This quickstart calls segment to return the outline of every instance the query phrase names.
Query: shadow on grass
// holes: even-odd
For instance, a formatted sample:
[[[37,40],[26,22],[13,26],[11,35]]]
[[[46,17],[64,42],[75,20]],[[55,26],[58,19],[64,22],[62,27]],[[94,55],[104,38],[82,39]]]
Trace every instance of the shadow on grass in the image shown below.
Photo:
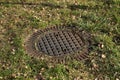
[[[52,3],[47,3],[49,2],[43,3],[38,3],[26,2],[0,2],[0,5],[4,4],[2,5],[6,4],[17,5],[24,5],[22,6],[27,5],[34,5],[38,6],[39,5],[44,7],[57,8],[62,8],[62,7],[56,4]]]
[[[113,41],[116,45],[120,45],[120,36],[118,35],[117,35],[113,37]]]
[[[81,9],[88,9],[88,6],[82,5],[76,5],[72,4],[74,5],[69,5],[68,8],[72,10]]]
[[[100,0],[98,1],[103,2],[104,6],[101,5],[100,7],[100,5],[96,5],[91,7],[92,6],[83,5],[79,5],[71,4],[73,5],[68,5],[68,8],[72,10],[81,9],[86,10],[87,9],[91,10],[89,9],[94,9],[92,10],[102,8],[105,6],[105,7],[109,9],[111,6],[112,5],[116,3],[112,0]]]
[[[93,7],[92,7],[85,5],[77,5],[71,4],[73,5],[68,5],[68,8],[72,10],[81,9],[85,10],[90,9],[98,9],[102,6],[97,5]]]
[[[57,8],[63,8],[63,7],[57,4],[50,2],[38,3],[28,2],[24,2],[20,1],[22,2],[0,2],[0,5],[5,4],[19,5],[40,5],[44,7]],[[86,10],[87,9],[91,10],[89,9],[94,9],[92,10],[101,8],[104,6],[96,5],[92,7],[85,5],[80,5],[70,4],[72,5],[67,5],[67,8],[72,10],[81,9]],[[110,6],[110,4],[114,4],[114,2],[112,1],[103,1],[104,5]]]
[[[17,5],[42,5],[39,3],[33,3],[21,2],[0,2],[0,5],[4,4],[8,4]]]
[[[33,5],[40,6],[38,5],[45,7],[49,7],[54,9],[55,8],[63,8],[63,7],[57,4],[49,2],[38,3],[28,2],[0,2],[0,5],[6,5],[4,4],[9,5],[9,4],[14,5],[22,5],[22,6],[26,5],[30,5],[33,6],[31,5],[35,6]],[[88,9],[96,9],[101,8],[99,7],[101,6],[97,5],[93,7],[91,7],[84,5],[80,5],[70,4],[72,5],[67,5],[67,8],[72,10],[81,9],[85,10]]]

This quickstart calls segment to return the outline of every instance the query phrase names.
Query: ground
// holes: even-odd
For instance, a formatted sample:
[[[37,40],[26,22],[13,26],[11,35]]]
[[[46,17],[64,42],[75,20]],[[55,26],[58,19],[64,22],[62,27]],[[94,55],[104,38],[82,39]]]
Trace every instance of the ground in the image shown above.
[[[33,80],[37,78],[41,78],[45,80],[99,80],[120,80],[120,0],[65,0],[25,0],[27,1],[21,0],[0,0],[0,80]],[[95,46],[93,46],[89,56],[89,59],[86,61],[74,61],[70,62],[66,65],[67,64],[57,64],[53,65],[53,64],[30,56],[26,52],[24,48],[24,41],[28,35],[35,31],[39,29],[42,29],[46,27],[58,25],[62,25],[63,24],[71,24],[79,27],[80,28],[85,30],[93,35],[94,37]]]

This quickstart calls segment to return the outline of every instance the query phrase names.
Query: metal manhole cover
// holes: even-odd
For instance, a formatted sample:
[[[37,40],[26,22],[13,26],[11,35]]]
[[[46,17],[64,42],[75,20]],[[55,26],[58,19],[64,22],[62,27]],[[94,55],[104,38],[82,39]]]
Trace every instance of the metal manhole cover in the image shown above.
[[[29,53],[35,56],[39,56],[43,58],[47,58],[48,60],[53,59],[51,60],[65,61],[67,59],[74,59],[81,60],[87,58],[87,57],[89,50],[90,41],[91,37],[90,34],[89,34],[84,31],[78,29],[78,28],[70,26],[64,27],[66,26],[63,26],[59,27],[54,27],[48,28],[41,30],[39,30],[33,33],[27,40],[25,44],[25,45],[27,52],[28,53]]]

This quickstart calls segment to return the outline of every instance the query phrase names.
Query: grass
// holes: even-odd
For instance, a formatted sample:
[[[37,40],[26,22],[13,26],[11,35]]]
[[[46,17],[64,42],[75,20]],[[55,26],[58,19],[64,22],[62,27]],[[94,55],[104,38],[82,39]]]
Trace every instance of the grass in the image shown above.
[[[66,0],[68,1],[60,0],[46,0],[48,1],[43,0],[39,1],[40,0],[26,0],[23,5],[23,3],[19,0],[9,0],[9,4],[6,0],[1,0],[0,3],[0,79],[3,80],[34,80],[38,74],[42,76],[45,80],[81,80],[79,79],[86,80],[92,80],[96,79],[101,80],[119,80],[120,78],[120,23],[120,1],[118,0],[91,0],[93,1],[87,0],[75,0],[77,1],[71,0]],[[39,29],[51,26],[57,25],[61,25],[62,24],[73,24],[89,32],[93,35],[94,35],[95,46],[93,46],[88,61],[73,61],[66,65],[60,64],[52,65],[54,64],[42,60],[31,57],[28,55],[26,53],[23,46],[25,40],[27,36],[37,29]],[[33,5],[29,4],[30,3],[38,3]]]

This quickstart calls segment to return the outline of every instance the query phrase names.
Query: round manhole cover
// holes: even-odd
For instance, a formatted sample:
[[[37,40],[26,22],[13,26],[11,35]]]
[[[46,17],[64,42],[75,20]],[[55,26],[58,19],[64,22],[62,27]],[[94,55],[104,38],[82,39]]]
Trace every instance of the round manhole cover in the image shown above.
[[[90,34],[86,33],[87,32],[78,29],[78,28],[70,26],[68,27],[62,26],[60,27],[54,27],[48,28],[41,30],[39,30],[33,33],[27,40],[25,44],[25,45],[27,52],[28,53],[29,53],[35,56],[39,56],[43,58],[47,58],[49,61],[49,58],[57,60],[57,59],[60,60],[64,61],[65,60],[68,58],[69,59],[74,59],[81,60],[87,58],[87,57],[89,50],[89,49],[91,38]]]

